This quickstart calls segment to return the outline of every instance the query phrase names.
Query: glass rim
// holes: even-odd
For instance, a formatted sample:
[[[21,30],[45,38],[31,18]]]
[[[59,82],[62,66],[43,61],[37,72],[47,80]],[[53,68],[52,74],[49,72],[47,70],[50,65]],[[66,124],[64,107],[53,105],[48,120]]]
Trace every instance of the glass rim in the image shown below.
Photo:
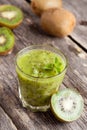
[[[54,77],[60,76],[67,68],[68,67],[68,60],[64,54],[64,53],[62,53],[62,51],[59,49],[57,47],[49,45],[51,44],[41,45],[40,43],[39,45],[30,45],[30,46],[26,47],[19,51],[18,53],[16,54],[16,56],[15,56],[15,63],[17,68],[18,68],[20,72],[23,73],[23,75],[25,75],[27,77],[30,78],[30,77],[34,79],[41,79],[44,80],[44,79],[50,79],[50,78],[54,78]],[[41,49],[41,48],[37,48],[37,49],[35,49],[31,47],[46,47],[47,46],[47,47],[50,46],[50,48],[54,49],[53,48],[56,49],[57,52],[59,53],[60,56],[62,55],[65,59],[66,62],[65,62],[65,66],[61,73],[57,74],[53,76],[49,76],[49,77],[36,77],[29,74],[27,74],[25,72],[21,70],[21,68],[18,66],[18,64],[17,64],[17,59],[18,57],[22,52],[24,52],[25,50],[27,50],[31,48],[31,50],[37,50],[37,49]],[[49,48],[48,51],[50,51],[53,52],[53,51],[50,50]],[[42,48],[42,50],[46,50]],[[25,53],[27,53],[26,51]],[[54,52],[55,53],[55,52]],[[61,54],[61,55],[60,54]]]

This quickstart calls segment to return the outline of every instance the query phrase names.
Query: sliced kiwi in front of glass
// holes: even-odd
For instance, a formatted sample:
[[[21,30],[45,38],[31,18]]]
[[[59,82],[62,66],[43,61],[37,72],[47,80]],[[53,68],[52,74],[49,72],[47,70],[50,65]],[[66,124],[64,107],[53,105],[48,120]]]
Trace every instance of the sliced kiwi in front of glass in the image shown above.
[[[53,94],[53,96],[51,98],[51,109],[55,117],[59,120],[63,122],[71,122],[78,119],[81,115],[84,107],[84,102],[82,97],[76,90],[72,90],[67,88],[66,89],[58,91],[57,93]]]

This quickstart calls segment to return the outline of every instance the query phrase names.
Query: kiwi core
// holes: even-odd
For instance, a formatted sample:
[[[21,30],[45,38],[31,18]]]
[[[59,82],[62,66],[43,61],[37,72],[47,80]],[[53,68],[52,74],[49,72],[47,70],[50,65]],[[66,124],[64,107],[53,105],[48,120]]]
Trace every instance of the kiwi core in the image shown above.
[[[6,41],[6,39],[4,35],[1,35],[0,38],[0,45],[4,45]]]
[[[68,98],[64,99],[63,98],[62,105],[63,109],[64,107],[64,111],[71,111],[72,110],[74,105],[73,106],[74,101],[72,99]]]
[[[16,14],[16,11],[5,11],[1,13],[1,16],[4,18],[6,18],[10,20],[14,18],[15,18]]]

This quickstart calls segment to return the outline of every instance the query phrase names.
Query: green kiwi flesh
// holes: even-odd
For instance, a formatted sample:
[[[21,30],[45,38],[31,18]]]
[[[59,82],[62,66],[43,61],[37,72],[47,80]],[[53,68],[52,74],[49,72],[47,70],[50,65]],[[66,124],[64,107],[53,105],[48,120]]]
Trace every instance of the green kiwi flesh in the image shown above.
[[[69,122],[73,121],[77,119],[81,116],[82,110],[83,112],[84,102],[82,96],[77,92],[73,90],[69,89],[63,89],[65,90],[60,90],[60,91],[54,94],[53,95],[51,99],[51,104],[52,112],[54,113],[55,117],[61,121],[65,122]]]
[[[0,27],[0,55],[3,55],[7,54],[13,49],[15,38],[13,33],[10,29],[6,27],[2,27],[1,29]]]
[[[10,5],[1,5],[0,8],[0,24],[1,26],[5,26],[11,28],[12,29],[16,27],[21,23],[23,19],[23,15],[22,11],[18,8],[14,6]]]

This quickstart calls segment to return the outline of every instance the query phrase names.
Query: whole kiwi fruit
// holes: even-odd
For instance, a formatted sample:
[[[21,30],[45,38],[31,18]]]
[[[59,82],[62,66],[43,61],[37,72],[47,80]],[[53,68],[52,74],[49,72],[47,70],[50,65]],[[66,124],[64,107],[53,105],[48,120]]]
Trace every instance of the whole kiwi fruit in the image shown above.
[[[46,10],[51,8],[55,8],[62,7],[62,0],[32,0],[31,3],[31,5],[33,12],[39,16]]]
[[[70,34],[73,30],[75,26],[76,22],[75,16],[70,12],[69,11],[62,8],[57,8],[53,9],[50,9],[44,12],[43,13],[41,17],[41,26],[44,31],[51,35],[60,37],[64,37]]]

